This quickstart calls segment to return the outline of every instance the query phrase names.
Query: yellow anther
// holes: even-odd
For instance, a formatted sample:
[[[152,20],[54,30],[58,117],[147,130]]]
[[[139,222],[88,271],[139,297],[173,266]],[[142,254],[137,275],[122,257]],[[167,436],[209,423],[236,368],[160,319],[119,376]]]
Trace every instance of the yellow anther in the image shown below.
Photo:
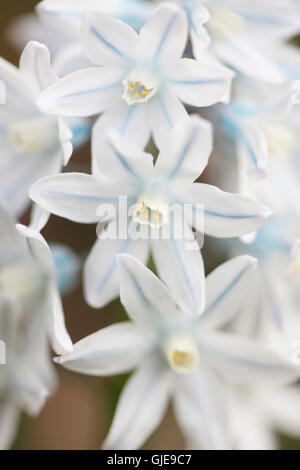
[[[189,353],[176,350],[173,353],[173,360],[175,365],[179,367],[190,367],[193,362],[193,356]]]
[[[141,92],[140,91],[136,91],[134,94],[135,97],[139,98],[141,96]]]
[[[147,95],[151,92],[150,91],[149,89],[145,89],[142,91],[143,95]]]
[[[135,87],[135,82],[131,82],[129,86],[130,91],[134,91]]]

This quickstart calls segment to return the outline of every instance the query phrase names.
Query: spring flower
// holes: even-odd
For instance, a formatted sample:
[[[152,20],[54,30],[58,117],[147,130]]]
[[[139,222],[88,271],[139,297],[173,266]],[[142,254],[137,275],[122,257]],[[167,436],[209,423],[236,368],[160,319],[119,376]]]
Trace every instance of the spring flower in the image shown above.
[[[36,100],[42,90],[58,80],[51,70],[49,50],[43,45],[32,41],[26,47],[21,57],[19,69],[0,58],[0,79],[5,83],[6,98],[5,105],[0,107],[0,130],[1,140],[0,179],[0,195],[9,206],[15,216],[20,216],[29,205],[28,190],[32,183],[44,176],[60,172],[63,165],[67,163],[73,151],[73,147],[71,143],[72,133],[70,129],[62,119],[43,113],[36,107]],[[74,120],[76,130],[79,126],[78,120]]]
[[[167,4],[158,8],[151,18],[141,30],[139,35],[127,24],[101,13],[87,14],[83,20],[82,33],[82,45],[86,55],[97,66],[78,71],[65,77],[42,93],[38,101],[40,108],[49,114],[60,114],[66,116],[88,116],[104,112],[96,126],[95,133],[103,132],[103,128],[111,127],[142,147],[147,143],[151,132],[158,146],[162,144],[168,130],[187,115],[183,102],[195,106],[210,106],[219,101],[227,100],[233,75],[229,70],[213,61],[206,59],[196,61],[182,57],[187,41],[187,22],[184,12],[176,6]]]
[[[151,249],[159,274],[181,297],[180,303],[184,309],[201,312],[204,300],[198,269],[202,264],[199,248],[195,241],[192,226],[197,230],[216,237],[234,237],[251,232],[265,223],[270,214],[269,209],[253,200],[239,195],[224,192],[211,185],[193,183],[206,167],[212,146],[211,128],[209,123],[196,116],[185,120],[172,130],[162,147],[154,167],[152,156],[136,148],[114,132],[110,133],[104,143],[100,138],[99,152],[95,158],[93,175],[73,173],[45,178],[36,183],[31,189],[31,198],[47,211],[80,223],[108,222],[108,234],[118,224],[121,231],[108,237],[105,231],[101,233],[88,258],[85,267],[85,291],[88,302],[95,307],[103,306],[119,295],[116,255],[124,252],[129,253],[146,263]],[[172,208],[179,211],[179,219],[184,232],[177,234],[176,223],[171,216]],[[126,211],[125,217],[121,216],[119,207],[120,197],[125,198],[132,211]],[[106,208],[107,204],[118,209],[112,214],[103,214],[102,207]],[[142,230],[146,237],[137,237],[130,231],[131,227]],[[162,229],[168,229],[166,238],[159,235]],[[192,246],[186,247],[188,240]]]
[[[0,340],[5,343],[6,355],[6,363],[0,366],[0,448],[6,448],[13,439],[20,411],[25,410],[31,414],[37,414],[42,407],[47,397],[52,392],[55,385],[55,376],[51,363],[48,342],[48,337],[57,352],[66,352],[72,350],[72,344],[65,328],[64,319],[60,298],[55,283],[54,267],[49,249],[42,237],[32,229],[20,225],[16,228],[12,219],[3,205],[0,205],[1,226],[0,231],[1,250],[0,257]]]
[[[60,357],[57,361],[70,370],[92,375],[112,375],[138,368],[123,390],[109,434],[103,447],[107,449],[134,449],[140,447],[159,424],[166,410],[169,399],[173,398],[176,417],[188,440],[192,437],[198,448],[213,449],[223,449],[228,447],[226,428],[226,395],[223,380],[249,384],[261,383],[270,384],[294,380],[299,372],[289,361],[249,339],[218,331],[234,317],[244,301],[253,268],[256,263],[254,259],[247,256],[238,257],[224,264],[211,273],[206,280],[206,309],[197,319],[186,315],[180,310],[167,287],[151,272],[132,256],[119,255],[121,300],[130,317],[130,321],[110,326],[78,342],[71,353]]]
[[[228,0],[220,2],[215,0],[173,0],[183,8],[189,21],[190,33],[194,56],[198,58],[203,55],[203,51],[211,41],[210,51],[223,62],[239,72],[253,79],[273,83],[281,83],[285,78],[279,65],[274,62],[263,48],[267,45],[289,39],[298,33],[300,25],[300,10],[296,0],[264,2],[257,0],[246,2],[242,0]]]

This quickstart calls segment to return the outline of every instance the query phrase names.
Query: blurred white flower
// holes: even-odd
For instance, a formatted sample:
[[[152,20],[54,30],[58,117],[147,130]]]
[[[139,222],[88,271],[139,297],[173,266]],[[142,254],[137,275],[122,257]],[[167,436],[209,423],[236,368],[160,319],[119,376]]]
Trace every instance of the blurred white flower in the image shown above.
[[[285,40],[298,33],[300,28],[300,8],[297,0],[273,0],[269,2],[263,2],[256,0],[249,2],[242,0],[227,0],[220,2],[216,0],[173,0],[177,3],[181,4],[189,19],[194,56],[198,58],[202,56],[204,48],[208,45],[210,35],[211,39],[210,51],[223,62],[239,72],[248,76],[253,79],[273,83],[281,83],[285,78],[279,65],[275,63],[264,49],[265,45]],[[204,22],[209,35],[205,32]],[[206,7],[209,13],[204,14]]]
[[[180,310],[167,287],[151,272],[132,256],[120,254],[120,297],[132,321],[117,324],[104,329],[78,342],[71,353],[56,360],[70,370],[92,375],[108,375],[122,373],[138,366],[137,372],[131,377],[123,390],[110,432],[104,444],[105,449],[134,449],[140,447],[159,424],[166,410],[169,399],[173,395],[176,417],[188,439],[196,443],[198,448],[213,449],[222,449],[230,447],[226,415],[226,396],[223,380],[249,384],[274,384],[295,380],[299,373],[289,360],[248,339],[219,331],[236,315],[244,300],[256,260],[247,256],[238,257],[224,264],[211,273],[206,282],[206,309],[197,319],[187,315]]]
[[[0,108],[1,157],[0,162],[0,192],[1,196],[9,206],[14,215],[19,216],[27,207],[29,203],[28,192],[29,186],[43,176],[60,172],[63,164],[67,163],[72,153],[72,145],[70,141],[72,133],[63,120],[40,112],[36,105],[36,100],[42,90],[55,82],[57,78],[51,71],[49,50],[43,45],[32,41],[26,47],[21,57],[19,69],[0,58],[0,78],[4,81],[6,92],[6,104]]]
[[[19,412],[24,410],[32,414],[38,413],[48,395],[52,392],[56,382],[51,360],[48,342],[49,337],[54,350],[60,353],[70,351],[73,347],[71,341],[66,331],[61,303],[56,286],[55,274],[50,252],[43,238],[36,232],[23,226],[15,226],[12,219],[2,204],[0,204],[0,216],[1,222],[0,237],[0,338],[6,345],[6,364],[0,366],[0,448],[4,448],[10,445],[15,433]]]
[[[81,70],[67,76],[51,86],[40,95],[38,102],[41,109],[50,114],[60,114],[66,116],[88,116],[104,112],[96,125],[95,132],[103,132],[103,127],[107,128],[111,127],[142,147],[147,144],[151,131],[158,147],[162,144],[168,130],[187,115],[183,102],[195,106],[208,106],[228,98],[233,73],[226,68],[206,58],[201,61],[182,57],[187,41],[187,22],[184,12],[174,5],[162,5],[155,12],[138,35],[132,28],[116,19],[101,13],[87,14],[83,22],[82,31],[82,43],[85,53],[97,67]]]
[[[265,223],[271,212],[268,208],[253,200],[237,194],[226,193],[211,185],[193,183],[206,167],[212,146],[211,126],[199,117],[193,117],[185,120],[173,129],[169,134],[154,166],[152,156],[136,148],[113,132],[108,135],[107,139],[100,139],[94,163],[94,175],[74,173],[44,178],[31,187],[31,198],[47,211],[80,223],[95,223],[99,221],[113,225],[115,222],[111,214],[101,214],[104,218],[100,219],[99,210],[104,205],[110,204],[117,207],[122,196],[126,196],[129,206],[135,204],[136,211],[131,215],[126,212],[124,220],[117,211],[114,217],[118,222],[120,230],[112,237],[108,238],[105,233],[101,233],[88,258],[85,267],[85,292],[88,302],[95,307],[103,306],[118,296],[119,288],[116,255],[123,252],[131,253],[146,264],[151,248],[159,274],[179,296],[179,302],[183,308],[200,312],[204,301],[201,290],[202,266],[202,259],[192,231],[192,226],[197,223],[196,230],[218,237],[234,237],[251,232]],[[187,241],[182,233],[176,234],[176,225],[159,207],[167,207],[166,214],[173,205],[187,209],[180,213],[180,221],[185,229],[184,234],[189,234],[188,240],[193,244],[193,250],[188,250],[185,245]],[[152,219],[158,223],[145,239],[133,237],[128,229],[128,218],[138,227],[143,226],[148,229]],[[154,230],[169,227],[168,238],[154,237]],[[199,210],[201,217],[195,218]],[[188,278],[188,291],[186,282]]]

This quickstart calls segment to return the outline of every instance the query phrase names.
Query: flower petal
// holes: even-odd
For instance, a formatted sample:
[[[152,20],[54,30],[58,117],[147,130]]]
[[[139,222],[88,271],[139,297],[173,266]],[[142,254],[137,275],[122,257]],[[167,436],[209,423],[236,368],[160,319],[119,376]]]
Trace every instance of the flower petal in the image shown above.
[[[54,83],[58,80],[57,76],[53,73],[51,69],[51,65],[50,52],[46,46],[38,42],[34,41],[30,41],[26,46],[21,56],[20,63],[20,69],[23,74],[29,79],[36,90],[37,95],[44,89],[48,87]]]
[[[156,428],[158,427],[166,411],[171,390],[171,377],[168,371],[161,362],[149,359],[146,363],[144,363],[134,375],[130,378],[122,392],[110,431],[103,445],[103,449],[110,450],[114,449],[123,450],[131,450],[139,448]]]
[[[299,369],[287,358],[263,346],[259,343],[253,340],[226,333],[213,333],[207,334],[207,331],[199,343],[201,352],[207,361],[223,376],[228,380],[238,383],[249,384],[257,384],[262,385],[267,384],[276,385],[296,381],[299,376]]]
[[[27,111],[25,112],[31,111],[34,107],[34,102],[35,94],[33,88],[30,83],[26,79],[19,69],[14,66],[4,59],[0,57],[0,79],[5,85],[5,91],[6,99],[5,104],[14,106],[17,110],[21,109]]]
[[[120,299],[131,319],[136,322],[147,325],[162,323],[164,319],[174,318],[176,314],[176,306],[169,290],[148,268],[135,258],[129,255],[122,254],[118,256],[118,261],[120,276]]]
[[[81,117],[94,115],[112,107],[121,100],[122,92],[122,81],[124,77],[124,73],[121,69],[114,67],[96,67],[80,70],[64,77],[41,93],[37,101],[38,105],[42,111],[51,114],[60,114],[64,116],[72,116]]]
[[[257,260],[247,255],[243,255],[224,263],[213,271],[206,279],[206,306],[205,310],[199,319],[199,330],[200,334],[203,327],[218,328],[224,327],[238,312],[242,305],[243,300],[249,286],[249,281],[257,264]]]
[[[182,56],[188,39],[188,27],[186,15],[183,10],[176,5],[170,4],[165,4],[158,7],[150,19],[140,31],[139,46],[139,54],[145,61],[165,63],[174,61]]]
[[[127,68],[131,65],[135,57],[138,38],[137,33],[127,24],[111,16],[98,12],[92,12],[85,15],[82,28],[82,45],[85,53],[94,64],[101,65],[115,65]]]
[[[210,154],[212,150],[212,128],[209,122],[197,116],[192,116],[177,124],[174,129],[170,131],[161,148],[159,156],[155,166],[154,173],[160,177],[166,177],[167,179],[180,178],[184,178],[193,181],[201,175],[207,165]]]
[[[199,315],[203,310],[205,306],[205,295],[204,286],[205,280],[203,262],[200,249],[191,228],[185,224],[184,227],[184,234],[176,234],[173,227],[170,232],[170,239],[152,240],[152,250],[155,263],[158,272],[161,279],[171,288],[174,298],[180,307],[187,313],[194,316]]]
[[[62,354],[73,350],[73,345],[70,337],[67,331],[65,321],[64,313],[61,299],[58,291],[56,287],[53,287],[51,295],[51,302],[49,308],[51,315],[49,319],[49,335],[51,343],[53,350],[58,354]]]
[[[121,136],[140,148],[144,148],[149,140],[150,134],[149,124],[148,124],[144,106],[142,105],[128,106],[123,100],[113,108],[102,114],[93,127],[92,134],[92,161],[93,173],[97,172],[98,166],[97,158],[101,150],[102,140],[103,136],[107,135],[108,131],[112,129],[116,130]]]
[[[214,52],[222,61],[234,69],[253,79],[269,83],[279,84],[286,80],[279,67],[272,61],[260,54],[253,45],[252,36],[250,35],[243,36],[239,34],[227,40],[217,41],[214,44]]]
[[[225,387],[215,373],[203,367],[192,373],[182,376],[177,380],[174,399],[174,409],[176,417],[188,440],[189,447],[206,450],[228,450],[227,436],[226,401],[224,395]]]
[[[188,187],[181,188],[177,187],[176,192],[177,198],[177,202],[188,204],[192,204],[191,209],[187,208],[186,213],[190,212],[191,220],[193,220],[193,212],[199,213],[199,221],[200,225],[199,230],[203,232],[203,210],[204,212],[204,230],[206,234],[216,237],[225,238],[235,237],[252,232],[263,225],[272,213],[270,209],[257,201],[242,195],[225,192],[212,185],[194,183]]]
[[[123,373],[129,371],[135,367],[142,360],[142,356],[147,348],[147,344],[143,335],[134,325],[129,322],[123,322],[105,328],[95,333],[90,335],[76,343],[72,351],[60,357],[56,358],[56,362],[70,370],[89,375],[103,376]]]
[[[214,63],[210,63],[205,60],[197,60],[185,58],[179,61],[175,64],[167,68],[165,72],[167,80],[179,98],[184,102],[191,105],[204,107],[213,105],[218,102],[223,101],[227,98],[233,76],[233,73],[228,69],[220,65]]]
[[[146,107],[149,126],[152,132],[155,143],[160,148],[164,142],[170,130],[178,123],[187,117],[188,115],[184,107],[173,91],[170,87],[164,87],[157,95],[147,102],[147,107]]]
[[[30,196],[32,200],[48,211],[58,216],[67,218],[73,221],[83,223],[94,223],[98,221],[97,208],[103,203],[114,204],[118,202],[118,193],[107,181],[104,177],[94,176],[81,173],[67,173],[58,175],[47,177],[40,180],[31,187],[30,192]]]
[[[117,264],[117,255],[124,253],[130,254],[141,260],[145,265],[149,255],[149,245],[147,240],[118,239],[117,234],[115,239],[111,239],[105,238],[105,234],[101,233],[100,237],[96,242],[87,259],[84,269],[84,285],[85,297],[88,303],[95,308],[99,308],[104,306],[119,296],[119,272]]]
[[[111,130],[104,136],[98,132],[94,132],[94,141],[93,146],[95,154],[93,159],[96,159],[98,169],[106,176],[112,179],[116,180],[140,183],[150,175],[153,171],[153,156],[141,150],[130,142],[129,140],[119,135],[116,131]]]

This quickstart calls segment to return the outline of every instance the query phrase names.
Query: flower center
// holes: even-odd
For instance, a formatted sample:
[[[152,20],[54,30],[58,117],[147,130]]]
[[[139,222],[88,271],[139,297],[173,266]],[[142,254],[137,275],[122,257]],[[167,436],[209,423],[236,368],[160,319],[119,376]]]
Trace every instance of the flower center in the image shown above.
[[[16,152],[21,154],[27,152],[48,151],[54,149],[58,144],[59,138],[57,118],[43,116],[41,117],[27,119],[15,122],[9,127],[8,134],[10,140]]]
[[[158,87],[158,82],[155,76],[151,72],[143,70],[135,70],[128,75],[122,82],[124,87],[124,93],[122,97],[127,103],[129,105],[146,102],[156,94]]]
[[[267,139],[268,147],[268,151],[270,156],[280,159],[286,159],[290,154],[295,143],[295,137],[293,132],[284,125],[271,125],[265,128],[265,134]]]
[[[210,9],[211,16],[207,24],[207,28],[209,32],[213,37],[221,39],[228,38],[232,36],[241,30],[245,26],[245,22],[243,18],[239,15],[231,10],[221,6],[215,6]]]
[[[148,225],[153,228],[156,229],[168,223],[169,219],[169,207],[166,203],[156,200],[150,200],[147,198],[142,198],[140,202],[135,205],[133,213],[133,221],[141,224],[142,225]]]
[[[197,346],[195,342],[192,337],[184,335],[176,335],[168,338],[164,346],[164,352],[167,359],[172,370],[178,373],[188,373],[194,370],[199,362],[199,351]]]

